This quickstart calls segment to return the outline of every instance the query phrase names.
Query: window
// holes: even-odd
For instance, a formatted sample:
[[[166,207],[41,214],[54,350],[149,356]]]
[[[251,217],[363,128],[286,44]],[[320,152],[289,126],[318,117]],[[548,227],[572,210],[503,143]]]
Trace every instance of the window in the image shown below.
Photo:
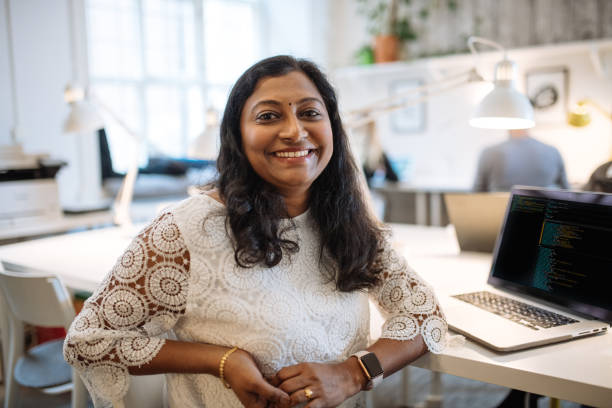
[[[121,172],[126,171],[135,154],[139,153],[142,166],[150,155],[185,156],[189,146],[204,129],[204,113],[211,106],[221,113],[231,86],[241,72],[261,57],[261,25],[260,0],[86,0],[86,7],[90,86],[94,96],[108,109],[103,109],[114,169]],[[110,110],[136,135],[144,140],[145,151],[138,152],[136,140],[108,114]]]

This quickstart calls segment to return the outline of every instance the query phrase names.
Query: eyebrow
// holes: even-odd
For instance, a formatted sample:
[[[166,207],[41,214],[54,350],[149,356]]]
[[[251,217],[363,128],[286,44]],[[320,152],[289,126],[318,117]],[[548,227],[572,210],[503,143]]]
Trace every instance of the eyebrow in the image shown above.
[[[276,100],[263,100],[256,103],[251,110],[251,112],[253,112],[261,105],[270,105],[281,106],[280,102]],[[326,105],[318,98],[314,97],[306,97],[301,99],[296,102],[298,104],[302,104],[308,102],[317,102],[324,106]]]

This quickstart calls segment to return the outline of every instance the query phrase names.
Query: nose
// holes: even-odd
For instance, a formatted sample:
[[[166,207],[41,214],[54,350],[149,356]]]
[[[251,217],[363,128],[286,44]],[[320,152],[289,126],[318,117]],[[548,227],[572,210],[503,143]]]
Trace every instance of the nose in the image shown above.
[[[306,138],[308,134],[296,114],[292,112],[292,113],[287,115],[285,122],[283,127],[279,133],[280,138],[290,142],[296,142],[301,139]]]

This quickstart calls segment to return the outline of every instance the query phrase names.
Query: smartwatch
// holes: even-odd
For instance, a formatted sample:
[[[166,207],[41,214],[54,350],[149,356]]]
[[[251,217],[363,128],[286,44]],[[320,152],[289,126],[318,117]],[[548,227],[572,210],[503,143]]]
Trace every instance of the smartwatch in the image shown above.
[[[383,378],[384,371],[378,359],[375,354],[366,350],[362,350],[351,355],[356,357],[358,361],[360,366],[364,373],[368,381],[364,389],[366,390],[370,390],[372,389],[382,382]]]

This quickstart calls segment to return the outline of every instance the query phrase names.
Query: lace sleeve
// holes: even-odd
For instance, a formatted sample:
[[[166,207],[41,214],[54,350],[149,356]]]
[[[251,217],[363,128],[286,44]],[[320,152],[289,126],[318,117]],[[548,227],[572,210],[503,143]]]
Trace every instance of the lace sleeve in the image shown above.
[[[64,344],[64,358],[78,370],[94,400],[96,406],[106,406],[122,399],[129,387],[128,367],[145,365],[155,357],[165,342],[160,336],[172,328],[180,316],[185,313],[187,298],[189,270],[189,253],[171,213],[167,213],[160,216],[134,239],[95,293],[86,301],[82,310],[72,323]]]
[[[386,319],[382,329],[381,338],[386,338],[398,340],[411,340],[420,333],[429,350],[434,353],[442,352],[446,344],[447,330],[447,324],[433,291],[407,264],[404,258],[395,251],[387,240],[378,258],[378,266],[381,270],[381,281],[371,290],[370,294],[380,307],[382,315]]]

